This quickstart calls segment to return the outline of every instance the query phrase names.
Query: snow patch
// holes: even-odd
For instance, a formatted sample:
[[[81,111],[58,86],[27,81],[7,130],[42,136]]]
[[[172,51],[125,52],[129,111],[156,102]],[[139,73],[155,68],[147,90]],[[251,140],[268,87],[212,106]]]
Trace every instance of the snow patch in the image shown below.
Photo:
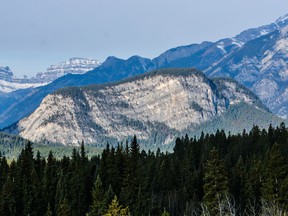
[[[20,89],[33,88],[46,85],[49,83],[18,83],[10,82],[2,80],[0,80],[0,91],[5,93],[9,93]]]

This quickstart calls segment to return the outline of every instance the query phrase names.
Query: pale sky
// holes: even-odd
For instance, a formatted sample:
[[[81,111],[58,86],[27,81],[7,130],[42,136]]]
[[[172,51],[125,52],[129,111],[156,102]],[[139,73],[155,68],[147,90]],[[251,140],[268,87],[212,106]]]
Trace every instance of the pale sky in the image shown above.
[[[170,0],[64,0],[0,0],[0,66],[9,66],[17,77],[25,74],[30,77],[41,71],[45,71],[48,66],[73,57],[82,57],[93,58],[103,61],[109,56],[114,56],[125,59],[133,55],[139,55],[143,57],[153,58],[170,48],[205,41],[216,41],[223,38],[234,36],[246,29],[272,23],[279,17],[288,13],[288,0]]]

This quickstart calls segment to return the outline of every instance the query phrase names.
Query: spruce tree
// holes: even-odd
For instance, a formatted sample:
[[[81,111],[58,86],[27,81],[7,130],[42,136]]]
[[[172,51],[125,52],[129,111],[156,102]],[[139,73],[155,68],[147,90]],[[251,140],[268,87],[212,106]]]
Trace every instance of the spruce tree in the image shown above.
[[[287,195],[288,187],[288,180],[287,182],[288,176],[288,167],[287,163],[284,158],[281,154],[279,147],[278,143],[274,144],[272,148],[268,154],[267,163],[265,167],[265,175],[262,192],[263,196],[263,198],[267,201],[280,206],[284,208],[288,209],[288,199]]]
[[[228,181],[227,174],[223,160],[220,159],[216,150],[212,149],[210,153],[209,159],[206,163],[204,167],[204,203],[208,208],[209,212],[210,210],[211,215],[215,215],[219,214],[219,204],[225,200],[227,198],[228,194]]]
[[[65,198],[61,203],[57,210],[57,216],[70,216],[71,214],[71,210],[67,200]]]
[[[55,205],[55,201],[57,185],[58,178],[57,177],[57,167],[56,160],[54,157],[52,152],[50,151],[48,156],[46,165],[44,171],[43,185],[44,189],[44,195],[46,198],[48,204],[49,202],[52,212],[54,213],[56,210]]]
[[[98,175],[96,180],[94,184],[94,186],[92,190],[92,203],[90,207],[90,209],[89,216],[102,216],[105,212],[106,208],[105,203],[105,199],[103,186],[99,175]]]
[[[52,211],[50,207],[50,205],[48,202],[47,210],[45,214],[45,216],[53,216]]]
[[[109,206],[109,208],[106,214],[103,215],[106,216],[128,216],[129,214],[129,209],[128,207],[122,208],[121,204],[120,206],[119,203],[119,202],[116,195],[115,194],[114,198]]]

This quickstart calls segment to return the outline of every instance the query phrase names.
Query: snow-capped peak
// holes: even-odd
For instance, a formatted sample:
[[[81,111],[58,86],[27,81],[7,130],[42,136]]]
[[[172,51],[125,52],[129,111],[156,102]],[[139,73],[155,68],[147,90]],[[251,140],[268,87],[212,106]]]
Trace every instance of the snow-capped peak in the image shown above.
[[[284,15],[280,17],[276,20],[276,23],[284,21],[288,19],[288,14]]]
[[[275,21],[275,24],[280,27],[282,27],[288,24],[288,14],[285,15],[280,17]]]

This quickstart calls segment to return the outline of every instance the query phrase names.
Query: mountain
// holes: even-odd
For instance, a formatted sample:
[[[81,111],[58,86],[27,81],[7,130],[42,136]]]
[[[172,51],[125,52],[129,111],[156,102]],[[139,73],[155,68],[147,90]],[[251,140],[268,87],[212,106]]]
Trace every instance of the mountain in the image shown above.
[[[69,86],[79,86],[92,84],[96,84],[108,82],[112,82],[116,81],[143,73],[151,68],[151,60],[139,57],[140,56],[134,56],[126,60],[119,59],[115,57],[108,57],[106,61],[102,65],[91,71],[84,74],[68,74],[62,77],[47,85],[40,87],[32,89],[14,92],[8,95],[9,100],[8,103],[2,104],[2,112],[0,112],[0,128],[6,127],[18,121],[31,113],[39,106],[41,102],[44,97],[58,89]],[[15,100],[16,96],[19,100]],[[19,98],[18,94],[22,96]]]
[[[279,37],[268,38],[270,34],[278,34],[288,25],[288,14],[278,19],[273,23],[263,26],[246,30],[232,38],[223,39],[216,42],[206,42],[178,47],[168,50],[154,59],[150,59],[134,56],[126,60],[121,59],[114,57],[108,57],[104,63],[93,70],[81,75],[73,75],[69,74],[58,79],[46,86],[37,88],[30,91],[28,95],[24,97],[18,102],[11,98],[12,103],[5,103],[4,111],[0,113],[0,128],[5,127],[25,117],[35,110],[45,96],[60,88],[71,86],[82,86],[90,84],[96,84],[108,82],[113,82],[159,68],[188,68],[192,67],[204,71],[204,73],[212,77],[222,76],[234,78],[247,87],[252,89],[268,107],[276,114],[286,118],[288,112],[285,94],[285,80],[282,75],[276,75],[285,73],[285,61],[280,59],[286,59],[284,50],[278,53],[278,49],[275,45]],[[270,59],[266,58],[267,63],[272,64],[275,60],[274,71],[272,75],[270,72],[271,80],[268,75],[262,79],[262,72],[265,68],[264,64],[253,63],[256,57],[260,59],[264,59],[266,54],[262,52],[260,46],[266,46],[265,50],[270,53],[274,52],[274,57]],[[266,85],[271,86],[268,92],[273,91],[273,88],[281,89],[267,95]],[[242,63],[238,64],[237,59],[243,59]],[[236,59],[231,62],[229,62],[232,58]],[[276,66],[281,63],[281,67]],[[240,72],[242,66],[244,69]],[[270,46],[273,42],[274,46]],[[233,73],[240,74],[238,76]],[[254,80],[250,81],[251,77]],[[226,64],[231,66],[229,68]],[[268,79],[266,83],[264,81]]]
[[[288,113],[288,49],[287,51],[288,43],[288,26],[287,26],[268,34],[248,42],[236,52],[232,54],[207,71],[206,74],[212,77],[226,76],[231,77],[248,87],[256,94],[271,111],[287,119]]]
[[[31,115],[12,127],[10,131],[18,133],[25,138],[37,142],[61,143],[65,145],[78,145],[83,141],[87,144],[104,144],[108,141],[115,143],[123,141],[129,136],[136,135],[143,143],[156,144],[168,144],[174,141],[174,137],[181,134],[185,131],[191,131],[201,128],[201,125],[211,121],[216,122],[229,111],[241,117],[236,120],[246,124],[244,128],[248,129],[253,126],[252,122],[261,126],[267,127],[271,123],[279,124],[280,120],[272,115],[256,96],[249,90],[230,79],[220,79],[212,80],[208,78],[201,72],[194,69],[160,69],[115,83],[98,85],[92,85],[84,87],[72,87],[59,90],[45,97],[40,106]],[[243,129],[236,125],[229,127],[229,131],[239,132]],[[225,128],[225,119],[221,119],[223,125],[215,124],[214,131],[218,128]],[[244,115],[248,109],[254,110],[254,115]]]
[[[11,93],[9,92],[15,91],[21,89],[29,88],[33,88],[45,85],[67,74],[83,74],[101,65],[100,61],[94,59],[80,58],[72,58],[67,61],[61,62],[57,65],[52,65],[48,67],[46,72],[42,73],[37,73],[36,77],[28,78],[26,75],[21,78],[17,78],[13,73],[9,67],[0,67],[0,92]]]
[[[281,17],[271,24],[249,29],[244,31],[232,38],[228,38],[222,39],[214,43],[210,42],[204,42],[200,44],[194,44],[186,46],[180,46],[169,50],[165,52],[158,57],[152,60],[154,64],[155,64],[157,68],[168,67],[194,67],[204,71],[216,64],[221,60],[224,59],[232,53],[240,49],[247,42],[268,34],[281,28],[285,27],[288,23],[288,15]]]
[[[21,89],[32,88],[37,87],[42,85],[44,84],[39,83],[35,84],[37,83],[32,84],[30,83],[21,83],[15,82],[15,78],[14,74],[11,69],[7,66],[5,67],[0,67],[0,97],[6,93],[11,93],[9,92],[15,91]],[[2,99],[1,101],[3,101]]]
[[[48,84],[46,83],[22,83],[10,82],[2,80],[0,80],[0,92],[4,93],[8,93],[22,89],[34,88]]]
[[[52,65],[48,67],[46,72],[42,73],[37,73],[36,77],[31,79],[34,82],[44,82],[48,83],[57,79],[67,74],[82,74],[86,73],[86,72],[94,69],[101,65],[101,62],[97,60],[93,59],[82,58],[78,57],[73,57],[75,58],[71,58],[67,61],[61,62],[57,65]]]
[[[7,66],[5,67],[0,67],[0,80],[9,81],[7,82],[12,81],[14,75],[10,68]]]
[[[153,62],[160,62],[159,67],[194,67],[204,71],[206,75],[213,77],[230,77],[235,79],[243,85],[251,89],[264,103],[272,112],[284,118],[288,118],[288,81],[287,83],[288,69],[287,63],[288,55],[288,37],[287,33],[288,29],[288,14],[281,17],[271,24],[246,30],[232,38],[223,39],[213,43],[204,42],[200,45],[193,45],[174,48],[157,57]],[[189,54],[186,53],[190,50]]]

